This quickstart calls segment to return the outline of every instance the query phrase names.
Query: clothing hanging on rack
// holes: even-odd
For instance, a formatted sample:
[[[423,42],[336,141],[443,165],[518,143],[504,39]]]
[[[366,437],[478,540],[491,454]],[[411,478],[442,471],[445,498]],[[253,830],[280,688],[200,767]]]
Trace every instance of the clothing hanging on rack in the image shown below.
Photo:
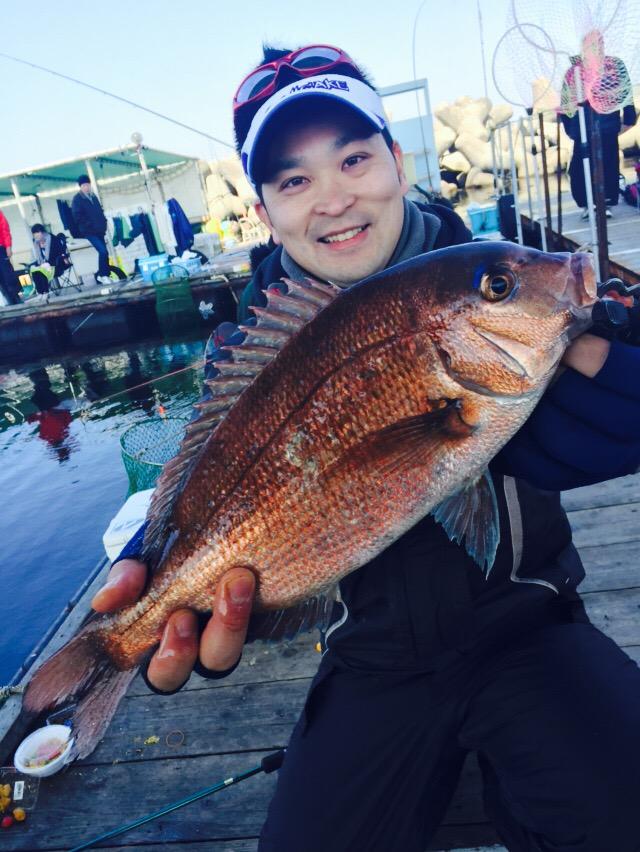
[[[182,255],[184,251],[192,247],[194,240],[193,230],[183,209],[179,203],[174,197],[167,201],[167,208],[172,221],[177,246],[176,249],[178,255]]]

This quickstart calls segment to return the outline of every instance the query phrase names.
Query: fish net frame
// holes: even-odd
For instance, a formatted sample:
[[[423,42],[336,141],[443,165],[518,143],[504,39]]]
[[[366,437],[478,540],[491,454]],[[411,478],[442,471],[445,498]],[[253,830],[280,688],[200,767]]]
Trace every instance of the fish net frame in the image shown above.
[[[640,40],[640,5],[633,0],[511,0],[506,24],[513,30],[511,50],[519,59],[512,64],[512,70],[518,69],[521,73],[514,75],[529,84],[537,77],[536,68],[544,63],[543,55],[554,56],[553,73],[549,78],[549,87],[557,98],[560,111],[570,116],[576,113],[580,102],[586,100],[597,113],[615,112],[633,102],[633,79],[640,67],[638,44]]]
[[[177,454],[185,434],[185,429],[190,420],[184,418],[155,418],[133,424],[126,429],[120,437],[121,456],[129,481],[129,496],[138,491],[153,488],[165,464]]]

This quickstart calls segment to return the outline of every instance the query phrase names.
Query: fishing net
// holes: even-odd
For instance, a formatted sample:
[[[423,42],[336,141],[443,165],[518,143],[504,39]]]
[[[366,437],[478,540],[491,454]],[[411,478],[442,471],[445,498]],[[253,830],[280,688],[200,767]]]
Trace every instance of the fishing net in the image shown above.
[[[201,317],[194,303],[188,273],[183,267],[177,264],[162,267],[153,273],[152,278],[156,295],[156,312],[160,326],[164,334],[181,334],[199,326]]]
[[[153,418],[155,419],[134,424],[123,433],[120,439],[122,459],[129,479],[129,495],[153,487],[165,463],[175,456],[183,439],[187,420],[175,418]]]
[[[551,89],[559,94],[559,109],[570,117],[577,112],[581,82],[584,99],[599,113],[611,113],[633,103],[632,80],[638,72],[640,31],[640,4],[634,0],[511,0],[506,24],[518,32],[512,38],[512,56],[521,51],[510,70],[531,84],[539,75],[538,70],[545,53],[549,58],[547,66],[554,66],[549,78]]]
[[[558,54],[550,37],[544,30],[535,24],[524,23],[519,26],[513,25],[503,34],[494,51],[492,65],[493,82],[501,96],[510,104],[527,108],[544,103],[546,108],[555,107],[558,100],[556,92],[558,71],[562,59]]]

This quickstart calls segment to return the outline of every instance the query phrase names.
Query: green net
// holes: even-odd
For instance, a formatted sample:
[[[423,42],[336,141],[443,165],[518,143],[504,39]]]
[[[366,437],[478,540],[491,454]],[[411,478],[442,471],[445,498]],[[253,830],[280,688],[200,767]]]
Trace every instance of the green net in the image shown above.
[[[120,439],[122,457],[129,480],[129,494],[154,487],[163,465],[178,453],[188,420],[173,418],[153,418],[155,419],[134,424],[123,433]]]
[[[193,301],[188,272],[181,265],[174,264],[169,266],[161,267],[153,273],[152,278],[156,295],[156,312],[163,334],[180,333],[200,324],[200,315]]]

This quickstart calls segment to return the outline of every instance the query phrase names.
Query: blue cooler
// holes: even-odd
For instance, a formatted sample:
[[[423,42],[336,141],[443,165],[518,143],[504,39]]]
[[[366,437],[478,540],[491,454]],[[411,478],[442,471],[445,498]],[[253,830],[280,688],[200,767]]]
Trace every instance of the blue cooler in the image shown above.
[[[497,209],[496,205],[482,207],[475,205],[469,205],[467,209],[467,214],[469,218],[473,236],[479,236],[486,233],[498,231],[498,226]]]
[[[164,253],[144,258],[140,258],[138,261],[138,267],[144,281],[151,282],[153,273],[160,268],[169,265],[169,261],[168,254]]]

